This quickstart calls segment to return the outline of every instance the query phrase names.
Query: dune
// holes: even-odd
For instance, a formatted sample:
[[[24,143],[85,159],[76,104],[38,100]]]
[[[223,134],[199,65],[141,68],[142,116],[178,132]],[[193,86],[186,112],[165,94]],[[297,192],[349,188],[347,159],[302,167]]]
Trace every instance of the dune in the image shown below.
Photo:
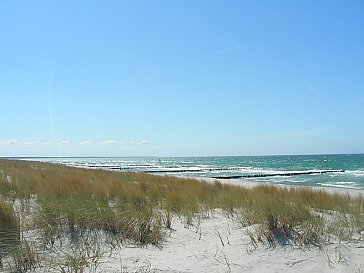
[[[263,186],[249,181],[235,180],[203,180],[201,184],[196,180],[142,174],[80,169],[41,163],[0,161],[1,202],[8,211],[1,216],[16,215],[20,223],[20,243],[11,251],[4,252],[1,248],[3,272],[192,272],[333,272],[364,272],[363,190],[335,189],[330,190],[318,188],[308,189],[296,186]],[[6,235],[9,231],[1,231]]]

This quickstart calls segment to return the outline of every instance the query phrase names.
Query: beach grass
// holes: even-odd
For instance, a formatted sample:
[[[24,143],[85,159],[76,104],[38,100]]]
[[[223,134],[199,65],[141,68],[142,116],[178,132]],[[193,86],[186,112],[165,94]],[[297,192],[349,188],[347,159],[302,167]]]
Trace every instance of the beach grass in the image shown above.
[[[6,202],[0,195],[0,267],[2,267],[2,260],[4,256],[11,252],[13,248],[19,244],[20,233],[19,226],[19,221],[12,205],[10,202]]]
[[[68,167],[63,165],[26,161],[0,160],[0,230],[4,235],[0,241],[3,258],[11,253],[8,242],[19,241],[19,235],[22,230],[36,230],[41,238],[42,245],[37,247],[42,250],[50,249],[56,244],[61,244],[67,241],[77,244],[102,233],[107,237],[112,245],[125,243],[141,245],[153,244],[158,246],[163,241],[165,230],[173,228],[173,219],[179,219],[185,223],[185,227],[191,226],[198,215],[208,215],[211,211],[219,209],[225,212],[228,217],[235,217],[242,228],[246,228],[253,245],[257,248],[259,243],[267,243],[272,246],[278,243],[293,243],[299,246],[319,246],[331,240],[363,240],[364,224],[364,196],[354,197],[301,187],[278,187],[270,185],[261,185],[251,188],[246,188],[234,185],[223,184],[218,181],[210,182],[187,178],[181,178],[130,172],[116,172]],[[27,217],[21,217],[26,210]]]

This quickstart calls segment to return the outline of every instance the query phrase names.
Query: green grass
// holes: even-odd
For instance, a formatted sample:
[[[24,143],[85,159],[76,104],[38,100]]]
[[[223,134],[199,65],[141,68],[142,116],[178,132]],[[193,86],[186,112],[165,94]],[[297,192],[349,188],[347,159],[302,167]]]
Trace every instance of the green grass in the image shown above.
[[[217,209],[223,210],[228,217],[236,217],[243,227],[252,227],[247,231],[255,247],[260,242],[272,245],[282,241],[302,246],[313,245],[320,245],[331,240],[349,240],[355,238],[364,241],[362,234],[364,230],[364,196],[354,198],[347,195],[331,194],[326,192],[297,187],[287,188],[262,185],[249,189],[217,182],[210,183],[192,179],[127,172],[114,172],[102,170],[92,170],[67,167],[62,165],[22,161],[0,160],[0,232],[5,234],[0,241],[0,247],[4,257],[11,252],[7,242],[18,242],[20,229],[28,229],[37,230],[41,237],[43,249],[50,249],[55,245],[70,240],[76,244],[93,234],[105,233],[110,239],[111,244],[128,242],[141,245],[152,244],[159,245],[163,240],[163,230],[173,228],[173,218],[177,217],[183,219],[186,226],[192,225],[195,216]],[[19,221],[23,214],[27,215],[27,221]],[[16,213],[14,209],[15,203],[21,204]]]

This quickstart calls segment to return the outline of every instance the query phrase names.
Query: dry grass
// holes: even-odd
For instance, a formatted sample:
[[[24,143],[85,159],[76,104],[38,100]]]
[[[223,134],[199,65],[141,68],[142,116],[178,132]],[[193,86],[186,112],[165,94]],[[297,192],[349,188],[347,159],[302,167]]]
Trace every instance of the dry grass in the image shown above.
[[[35,162],[0,160],[0,197],[13,202],[17,199],[22,204],[35,203],[31,209],[32,228],[40,231],[44,248],[51,248],[57,242],[62,243],[65,239],[76,240],[95,233],[104,232],[115,242],[122,243],[126,241],[141,244],[159,244],[163,238],[163,228],[171,228],[173,216],[183,218],[187,226],[192,224],[194,215],[218,208],[223,209],[229,216],[238,217],[243,226],[250,226],[254,224],[258,227],[254,232],[249,232],[252,242],[268,242],[271,246],[280,241],[293,242],[299,245],[318,245],[331,238],[349,239],[364,230],[364,196],[354,197],[295,187],[285,188],[263,185],[250,189],[229,185],[224,185],[219,182],[209,183],[192,179],[136,173],[118,172],[73,168],[60,165]],[[0,199],[0,228],[18,231],[18,224],[12,205]],[[337,225],[328,220],[321,214],[335,212]],[[4,249],[5,243],[0,240],[0,244]]]
[[[20,233],[19,232],[19,223],[16,215],[14,211],[13,206],[4,201],[0,195],[0,268],[3,266],[2,261],[3,256],[9,253],[12,249],[18,245]]]

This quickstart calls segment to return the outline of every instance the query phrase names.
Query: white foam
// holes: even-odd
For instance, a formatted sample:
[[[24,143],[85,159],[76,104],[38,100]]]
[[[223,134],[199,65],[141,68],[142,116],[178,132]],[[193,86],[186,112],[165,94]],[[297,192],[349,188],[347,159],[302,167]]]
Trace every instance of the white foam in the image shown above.
[[[342,188],[351,189],[356,189],[356,187],[352,186],[348,186],[344,184],[338,184],[340,183],[344,183],[343,182],[336,182],[334,183],[318,183],[318,185],[330,187]],[[347,182],[344,182],[345,183]]]
[[[350,185],[351,184],[352,185],[357,183],[354,182],[337,182],[335,183],[340,185],[341,183],[342,185],[349,184]]]
[[[345,171],[345,173],[358,177],[364,177],[364,171],[362,170],[356,170],[354,171]]]

